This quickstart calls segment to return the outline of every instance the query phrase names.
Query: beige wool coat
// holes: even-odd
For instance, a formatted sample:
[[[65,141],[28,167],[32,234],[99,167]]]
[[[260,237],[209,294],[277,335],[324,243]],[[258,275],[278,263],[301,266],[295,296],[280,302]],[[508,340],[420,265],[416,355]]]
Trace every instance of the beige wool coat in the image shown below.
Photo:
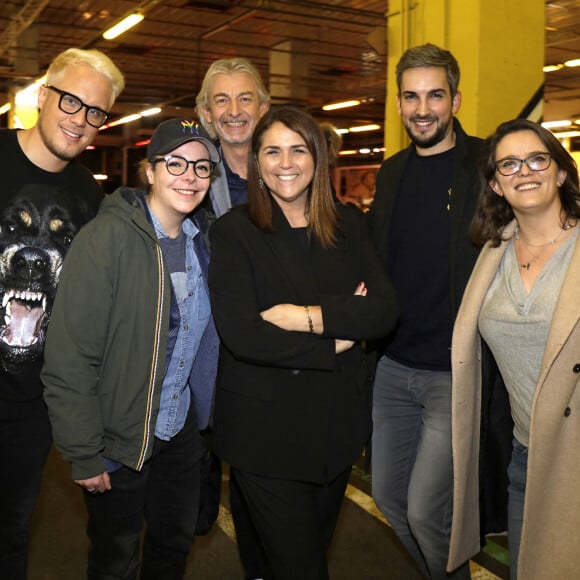
[[[578,577],[580,566],[580,240],[579,236],[556,306],[532,403],[528,461],[528,471],[521,543],[518,566],[520,580],[568,580]],[[454,509],[448,569],[452,570],[478,552],[480,547],[479,480],[478,476],[482,382],[481,361],[481,343],[477,323],[481,305],[509,243],[504,242],[497,248],[484,246],[471,276],[455,323],[452,346],[452,436],[454,471]],[[504,238],[514,236],[515,221],[506,227]]]

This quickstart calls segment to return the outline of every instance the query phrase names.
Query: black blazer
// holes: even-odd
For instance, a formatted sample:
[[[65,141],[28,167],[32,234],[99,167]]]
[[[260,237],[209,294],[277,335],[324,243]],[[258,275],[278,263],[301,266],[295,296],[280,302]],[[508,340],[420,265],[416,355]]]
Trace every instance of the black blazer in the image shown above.
[[[454,117],[454,130],[456,135],[455,154],[452,167],[451,186],[452,193],[450,211],[449,243],[450,255],[450,308],[453,321],[457,314],[464,290],[480,250],[469,238],[469,228],[475,209],[481,186],[478,164],[483,141],[479,138],[467,135],[462,128],[460,122]],[[370,210],[367,215],[373,239],[382,259],[383,265],[387,263],[392,214],[396,198],[408,161],[415,145],[410,146],[385,160],[378,173],[376,193]],[[411,228],[413,216],[409,216]]]
[[[222,341],[219,364],[214,417],[214,449],[218,456],[235,467],[261,475],[314,482],[329,481],[358,458],[371,430],[371,370],[365,367],[365,355],[359,343],[341,355],[335,355],[335,338],[362,340],[379,337],[392,330],[397,314],[394,292],[369,237],[362,214],[351,208],[339,208],[342,233],[335,248],[325,250],[314,240],[306,250],[274,202],[276,232],[263,232],[251,222],[245,208],[235,208],[216,222],[210,232],[212,251],[209,280],[213,313]],[[279,303],[322,306],[325,335],[285,331],[263,320],[258,313]],[[369,294],[365,297],[354,297],[353,292],[360,281],[365,281]]]

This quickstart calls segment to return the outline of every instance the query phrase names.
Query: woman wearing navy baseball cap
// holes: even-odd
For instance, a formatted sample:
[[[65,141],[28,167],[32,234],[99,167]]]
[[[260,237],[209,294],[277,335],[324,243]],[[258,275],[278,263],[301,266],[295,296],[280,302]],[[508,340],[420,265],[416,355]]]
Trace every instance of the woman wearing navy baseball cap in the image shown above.
[[[142,168],[147,185],[144,189],[122,187],[104,201],[96,218],[78,233],[64,263],[47,339],[42,377],[55,441],[64,458],[72,464],[72,479],[83,489],[89,516],[87,531],[90,540],[88,579],[120,578],[135,579],[141,567],[140,579],[182,579],[196,526],[200,489],[201,431],[209,425],[219,343],[211,315],[207,279],[209,252],[206,244],[207,220],[200,205],[208,191],[219,154],[211,141],[199,134],[196,124],[190,119],[172,119],[160,124],[152,136]],[[144,518],[147,524],[142,554],[138,543]]]

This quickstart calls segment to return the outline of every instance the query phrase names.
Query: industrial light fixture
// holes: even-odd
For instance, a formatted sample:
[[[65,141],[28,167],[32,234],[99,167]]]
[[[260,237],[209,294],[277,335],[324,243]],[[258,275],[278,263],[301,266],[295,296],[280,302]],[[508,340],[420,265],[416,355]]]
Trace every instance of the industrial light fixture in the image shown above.
[[[325,111],[329,111],[356,106],[361,104],[361,100],[351,100],[347,101],[341,102],[325,105],[321,108]]]
[[[378,130],[382,127],[381,126],[377,124],[367,124],[369,125],[365,125],[350,127],[348,131],[354,133],[361,132]]]
[[[579,137],[580,137],[580,130],[569,130],[571,131],[557,132],[553,132],[554,136],[560,139]]]
[[[137,120],[141,118],[157,114],[163,110],[159,107],[153,107],[143,111],[139,113],[131,114],[113,121],[102,126],[99,130],[102,130],[110,128]]]
[[[100,127],[99,130],[103,130],[127,123],[137,120],[141,118],[141,114],[137,113],[135,114],[131,114],[106,124]]]
[[[111,40],[116,38],[140,22],[144,19],[144,14],[137,12],[128,15],[122,20],[104,32],[102,35],[106,40]]]
[[[562,64],[555,64],[553,65],[547,65],[543,67],[543,71],[544,73],[553,72],[561,69],[565,66]]]
[[[151,108],[141,112],[140,115],[141,117],[145,117],[154,115],[159,113],[162,109],[159,107],[155,107]]]
[[[580,66],[580,58],[576,58],[578,59],[572,59],[564,62],[564,66],[569,67],[576,67]]]
[[[557,120],[553,121],[549,121],[543,122],[541,124],[544,128],[549,129],[567,127],[568,127],[573,123],[569,120]]]

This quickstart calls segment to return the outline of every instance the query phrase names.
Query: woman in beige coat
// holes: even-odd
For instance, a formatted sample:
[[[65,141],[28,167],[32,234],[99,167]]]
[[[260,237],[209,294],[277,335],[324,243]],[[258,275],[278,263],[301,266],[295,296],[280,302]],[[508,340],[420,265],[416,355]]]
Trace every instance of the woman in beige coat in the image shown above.
[[[580,215],[579,179],[575,162],[550,132],[530,121],[516,120],[502,124],[485,143],[484,187],[472,226],[473,239],[484,246],[466,289],[455,325],[452,350],[453,397],[452,408],[454,475],[454,513],[448,569],[453,569],[480,550],[481,497],[479,470],[493,470],[494,458],[480,457],[481,424],[489,424],[481,403],[486,400],[486,381],[482,381],[482,342],[488,344],[507,389],[513,425],[513,448],[508,470],[508,537],[512,580],[566,580],[577,577],[580,563],[580,245],[577,226]]]

